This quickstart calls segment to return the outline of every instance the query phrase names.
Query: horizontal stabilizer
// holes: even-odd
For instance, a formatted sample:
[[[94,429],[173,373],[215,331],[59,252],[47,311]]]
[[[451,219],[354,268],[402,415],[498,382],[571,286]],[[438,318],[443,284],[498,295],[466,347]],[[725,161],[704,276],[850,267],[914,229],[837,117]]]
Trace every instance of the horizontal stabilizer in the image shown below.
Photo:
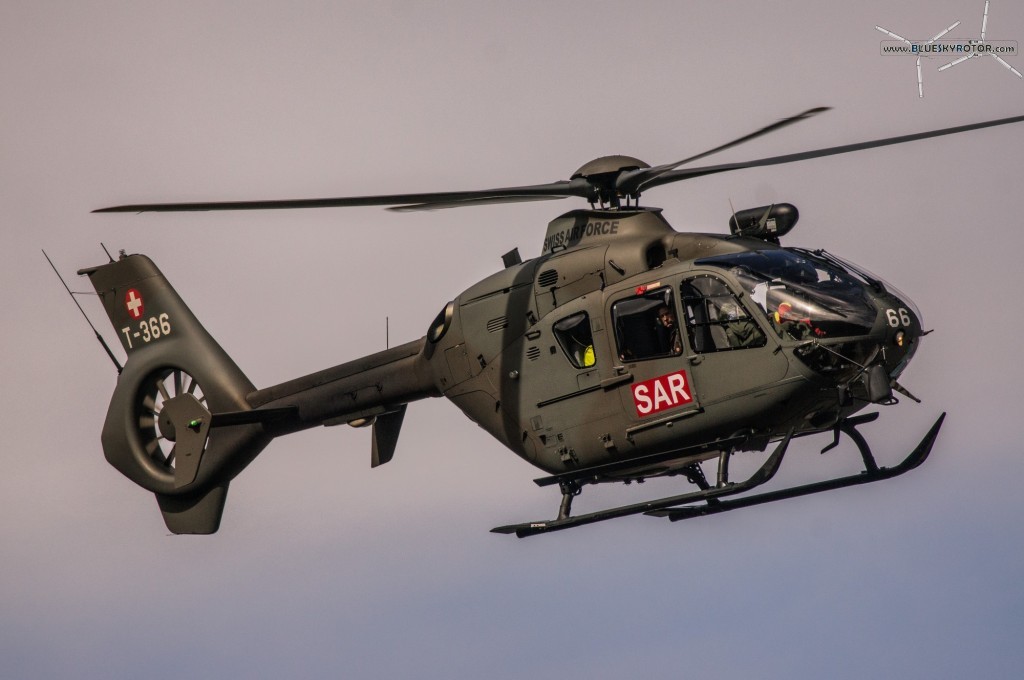
[[[211,427],[221,427],[254,424],[272,424],[278,422],[298,419],[298,407],[290,406],[291,407],[257,409],[251,410],[216,413],[211,415]]]

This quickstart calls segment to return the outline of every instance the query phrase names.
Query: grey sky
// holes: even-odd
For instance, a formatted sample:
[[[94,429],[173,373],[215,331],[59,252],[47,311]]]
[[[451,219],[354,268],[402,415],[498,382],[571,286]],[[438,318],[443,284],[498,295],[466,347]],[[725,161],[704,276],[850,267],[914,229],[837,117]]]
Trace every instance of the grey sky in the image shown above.
[[[210,537],[169,537],[153,500],[104,462],[98,436],[116,374],[39,252],[45,248],[75,290],[87,290],[73,271],[105,261],[100,245],[149,254],[256,385],[269,385],[382,349],[387,315],[392,344],[418,338],[445,301],[501,266],[500,255],[517,245],[525,257],[537,256],[547,221],[578,204],[567,201],[406,214],[370,209],[191,215],[91,215],[97,206],[150,201],[305,197],[484,188],[559,180],[593,157],[620,152],[660,164],[690,155],[812,106],[833,106],[829,113],[715,157],[714,162],[757,158],[1024,113],[1024,83],[992,59],[974,59],[939,74],[940,59],[924,60],[925,98],[918,99],[914,58],[881,57],[875,24],[923,41],[958,19],[963,22],[947,38],[974,39],[980,28],[983,0],[788,2],[36,2],[0,2],[0,203],[3,207],[3,310],[0,413],[0,674],[4,677],[491,677],[498,678],[745,677],[924,678],[1009,677],[1024,664],[1024,546],[1020,526],[1022,363],[1020,177],[1024,125],[791,165],[738,172],[658,188],[645,195],[679,229],[726,231],[730,198],[738,208],[789,200],[802,211],[788,244],[825,248],[890,280],[914,299],[932,329],[902,382],[925,403],[901,403],[864,431],[889,464],[908,451],[942,410],[950,416],[928,464],[899,480],[681,524],[639,517],[523,541],[487,533],[491,526],[552,515],[558,497],[530,482],[539,472],[509,453],[441,399],[410,405],[394,463],[369,470],[369,432],[321,428],[275,441],[232,486],[220,534]],[[803,442],[783,473],[794,482],[857,468],[851,450],[821,458],[813,442]],[[993,0],[987,37],[1024,40],[1024,5]],[[585,492],[579,510],[634,497],[632,487]],[[96,323],[105,322],[95,298],[79,298]]]

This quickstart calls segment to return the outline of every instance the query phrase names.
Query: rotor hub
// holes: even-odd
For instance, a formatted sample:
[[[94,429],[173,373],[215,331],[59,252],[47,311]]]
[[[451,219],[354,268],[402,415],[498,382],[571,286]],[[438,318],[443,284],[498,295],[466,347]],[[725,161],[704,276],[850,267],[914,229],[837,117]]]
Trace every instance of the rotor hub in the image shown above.
[[[572,174],[571,179],[582,178],[591,178],[595,176],[614,174],[628,170],[651,168],[650,165],[636,158],[622,155],[613,155],[598,158],[590,161],[582,166]]]
[[[622,194],[617,186],[618,180],[622,173],[634,170],[650,168],[648,164],[634,157],[618,155],[597,158],[583,165],[572,175],[571,179],[585,179],[593,189],[593,193],[588,199],[592,204],[599,201],[602,206],[619,207]]]

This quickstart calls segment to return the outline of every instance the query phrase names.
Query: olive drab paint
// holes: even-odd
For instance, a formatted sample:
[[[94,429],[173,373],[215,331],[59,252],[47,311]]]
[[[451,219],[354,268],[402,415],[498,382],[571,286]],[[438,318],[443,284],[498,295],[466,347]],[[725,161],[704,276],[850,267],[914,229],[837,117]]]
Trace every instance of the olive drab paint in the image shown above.
[[[504,446],[547,474],[536,483],[559,486],[561,502],[555,519],[497,527],[494,531],[526,536],[638,513],[682,519],[894,477],[918,466],[928,456],[943,421],[939,419],[905,460],[893,468],[878,467],[858,426],[879,416],[860,412],[870,405],[893,406],[893,391],[910,394],[898,381],[925,335],[919,310],[900,290],[830,253],[786,247],[779,243],[799,219],[796,207],[781,203],[733,212],[728,233],[682,233],[672,228],[659,209],[639,206],[640,193],[659,185],[744,168],[782,164],[1024,121],[1022,116],[739,163],[694,167],[692,161],[822,113],[815,107],[695,156],[655,167],[629,156],[605,156],[585,164],[566,181],[489,190],[291,200],[123,205],[96,212],[169,212],[386,205],[408,210],[571,197],[587,199],[591,208],[572,210],[550,221],[536,259],[506,253],[501,269],[452,298],[439,297],[440,312],[420,339],[269,387],[256,388],[199,321],[154,263],[143,255],[127,255],[79,273],[88,276],[127,355],[100,437],[107,460],[133,482],[154,493],[168,528],[175,533],[217,532],[230,482],[275,438],[313,427],[343,425],[372,428],[371,466],[383,465],[394,458],[407,405],[421,398],[445,397]],[[795,437],[819,433],[854,440],[865,466],[862,474],[751,495],[747,493],[772,478]],[[588,484],[640,481],[662,475],[693,483],[678,495],[574,516],[571,501]],[[775,445],[754,474],[739,483],[729,478],[729,458],[741,451],[765,451]],[[715,466],[715,477],[708,481],[703,466]]]

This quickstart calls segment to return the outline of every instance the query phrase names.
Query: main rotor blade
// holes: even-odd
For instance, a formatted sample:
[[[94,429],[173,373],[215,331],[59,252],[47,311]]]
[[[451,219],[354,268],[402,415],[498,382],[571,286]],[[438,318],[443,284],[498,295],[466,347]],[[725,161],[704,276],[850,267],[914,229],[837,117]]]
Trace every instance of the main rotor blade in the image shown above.
[[[503,195],[478,198],[465,198],[453,201],[439,201],[415,204],[400,205],[387,208],[387,210],[395,212],[408,212],[425,211],[481,205],[554,200],[559,200],[570,197],[569,195],[509,195]]]
[[[305,199],[240,201],[162,203],[123,205],[97,209],[94,213],[129,212],[173,212],[287,209],[335,207],[384,206],[402,206],[406,209],[431,209],[435,207],[453,207],[457,205],[466,205],[575,197],[592,198],[595,189],[584,179],[571,180],[538,185],[473,191],[420,193],[353,197],[340,197]]]
[[[670,171],[647,182],[646,188],[707,175],[749,168],[783,164],[897,144],[984,128],[1020,122],[1024,122],[1024,115],[1012,117],[877,140],[839,146],[748,161]]]
[[[828,111],[831,107],[815,107],[796,115],[783,119],[749,134],[701,153],[673,163],[623,172],[616,178],[616,189],[623,195],[635,196],[655,179],[680,166],[733,147],[800,121],[810,118],[820,113]]]

